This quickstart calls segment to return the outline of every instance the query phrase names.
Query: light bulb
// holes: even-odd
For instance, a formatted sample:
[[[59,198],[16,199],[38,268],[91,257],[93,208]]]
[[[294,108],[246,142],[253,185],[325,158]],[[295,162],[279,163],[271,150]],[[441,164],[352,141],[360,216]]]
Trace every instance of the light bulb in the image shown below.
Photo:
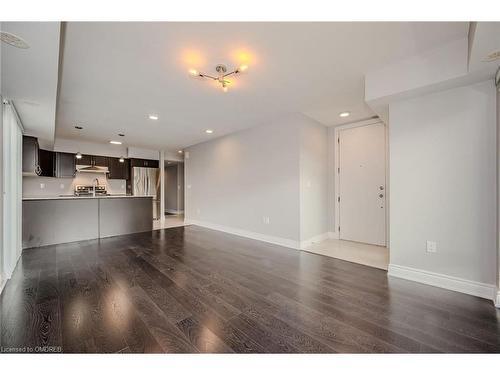
[[[122,157],[120,157],[119,160],[120,163],[124,163],[124,158]]]
[[[195,76],[199,75],[199,72],[195,69],[189,69],[189,74],[193,75],[191,76]]]
[[[247,70],[248,69],[248,65],[241,65],[238,70],[238,71],[243,72]]]

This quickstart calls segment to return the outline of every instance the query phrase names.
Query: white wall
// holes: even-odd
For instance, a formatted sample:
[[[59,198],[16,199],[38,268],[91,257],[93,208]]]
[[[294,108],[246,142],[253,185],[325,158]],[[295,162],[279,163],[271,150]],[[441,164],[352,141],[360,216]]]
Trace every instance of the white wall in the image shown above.
[[[4,214],[3,201],[3,194],[4,190],[3,179],[4,170],[3,161],[3,140],[0,140],[0,194],[1,192],[0,201],[0,294],[2,290],[5,283],[4,269],[3,260],[4,256],[4,252],[3,243],[4,243],[3,236],[3,218]],[[0,91],[0,133],[3,138],[3,98]],[[1,87],[1,78],[0,79],[0,89]],[[1,52],[2,47],[0,47]],[[0,60],[1,62],[1,55]],[[1,63],[0,68],[1,70]],[[1,71],[0,76],[1,77]]]
[[[21,238],[22,206],[21,198],[22,194],[22,124],[20,124],[12,106],[9,104],[3,105],[2,118],[2,128],[3,175],[2,180],[3,202],[2,206],[3,210],[2,215],[3,232],[2,253],[3,279],[9,279],[14,270],[22,251]]]
[[[391,191],[390,224],[391,229],[390,248],[391,266],[396,265],[459,279],[469,286],[483,288],[473,283],[496,284],[496,209],[494,203],[496,199],[496,149],[495,92],[492,80],[390,104],[390,185]],[[437,253],[426,253],[426,240],[437,241]],[[458,280],[446,279],[452,284]]]
[[[107,143],[100,143],[90,142],[68,139],[56,138],[54,145],[54,151],[73,153],[81,152],[83,154],[98,155],[114,157],[127,157],[127,148],[122,145],[114,145]],[[156,159],[158,159],[158,155],[156,155]]]
[[[242,235],[277,243],[297,249],[308,240],[328,233],[328,187],[327,183],[328,163],[327,128],[301,114],[296,114],[268,124],[232,134],[187,148],[185,159],[185,213],[187,221]]]
[[[301,242],[310,240],[316,237],[328,234],[328,174],[328,131],[326,127],[320,124],[310,121],[303,124],[300,128],[300,236]]]
[[[496,98],[497,99],[496,106],[497,134],[497,265],[498,263],[497,272],[497,287],[496,306],[500,308],[500,81],[498,87],[497,85]]]
[[[300,127],[307,120],[302,116],[292,116],[283,120],[235,133],[187,148],[185,156],[185,215],[187,221],[207,223],[215,227],[242,234],[257,234],[268,240],[298,247],[300,239],[300,171],[299,167],[300,147],[299,141]],[[264,223],[264,216],[269,218],[269,224]]]
[[[155,160],[159,160],[159,151],[155,150],[145,149],[134,147],[128,147],[128,154],[127,152],[128,157],[133,158],[146,159]],[[168,159],[167,154],[164,158]]]

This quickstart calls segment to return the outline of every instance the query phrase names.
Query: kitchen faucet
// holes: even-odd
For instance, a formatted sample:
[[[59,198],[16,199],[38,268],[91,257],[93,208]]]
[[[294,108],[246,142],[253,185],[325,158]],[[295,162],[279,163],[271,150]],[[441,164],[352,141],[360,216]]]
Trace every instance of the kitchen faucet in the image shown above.
[[[100,185],[99,184],[99,182],[98,178],[95,178],[93,181],[93,197],[97,196],[96,195],[96,186]]]

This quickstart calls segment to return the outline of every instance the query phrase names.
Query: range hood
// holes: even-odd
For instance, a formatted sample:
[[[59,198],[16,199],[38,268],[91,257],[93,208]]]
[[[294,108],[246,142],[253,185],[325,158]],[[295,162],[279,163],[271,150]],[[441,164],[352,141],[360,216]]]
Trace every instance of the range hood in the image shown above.
[[[76,165],[76,170],[77,172],[86,173],[100,173],[105,174],[109,173],[108,167],[91,166],[87,165]]]

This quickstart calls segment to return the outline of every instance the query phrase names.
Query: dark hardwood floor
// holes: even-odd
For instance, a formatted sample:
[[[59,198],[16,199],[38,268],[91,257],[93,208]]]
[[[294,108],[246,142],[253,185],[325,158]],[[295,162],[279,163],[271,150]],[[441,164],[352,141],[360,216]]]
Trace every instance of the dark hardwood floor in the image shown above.
[[[500,352],[500,314],[491,301],[394,278],[388,279],[385,271],[313,254],[288,249],[194,226],[190,226],[117,237],[25,250],[13,276],[4,289],[0,300],[1,352],[18,351],[66,352],[213,353],[348,353],[415,352],[420,353],[449,352]]]

